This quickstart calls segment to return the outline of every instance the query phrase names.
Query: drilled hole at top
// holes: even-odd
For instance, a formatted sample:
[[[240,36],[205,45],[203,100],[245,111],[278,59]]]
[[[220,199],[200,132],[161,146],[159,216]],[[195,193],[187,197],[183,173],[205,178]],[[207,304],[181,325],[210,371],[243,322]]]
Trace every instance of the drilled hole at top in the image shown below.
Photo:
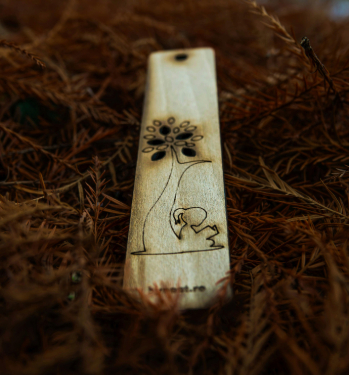
[[[189,56],[185,53],[179,53],[181,54],[177,54],[175,57],[176,60],[179,61],[183,61],[187,59],[188,57]]]

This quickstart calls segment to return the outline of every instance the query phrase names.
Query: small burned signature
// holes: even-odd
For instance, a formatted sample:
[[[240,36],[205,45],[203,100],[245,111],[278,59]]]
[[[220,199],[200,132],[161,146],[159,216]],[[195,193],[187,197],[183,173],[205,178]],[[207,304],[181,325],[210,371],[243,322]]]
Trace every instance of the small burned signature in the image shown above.
[[[195,286],[191,288],[186,285],[187,286],[181,287],[174,287],[168,288],[166,287],[157,289],[161,292],[168,292],[175,293],[180,292],[178,293],[197,292],[202,292],[206,291],[206,287],[204,286]],[[153,292],[157,290],[152,287],[148,287],[148,291],[151,292]]]

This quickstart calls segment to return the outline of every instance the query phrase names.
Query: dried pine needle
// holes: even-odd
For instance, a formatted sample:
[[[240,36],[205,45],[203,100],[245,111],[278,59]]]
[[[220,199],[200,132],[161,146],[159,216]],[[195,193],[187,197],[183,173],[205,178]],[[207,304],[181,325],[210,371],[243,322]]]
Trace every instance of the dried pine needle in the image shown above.
[[[83,0],[63,2],[31,1],[12,0],[2,7],[1,28],[10,25],[0,62],[0,358],[3,374],[152,374],[161,375],[286,374],[344,374],[349,371],[348,296],[349,264],[348,252],[349,216],[348,132],[349,126],[349,38],[345,21],[330,19],[330,11],[325,4],[315,12],[306,2],[300,12],[270,1],[264,6],[255,1],[183,1],[171,2],[147,0],[135,3],[132,8],[121,2]],[[231,257],[231,269],[224,279],[217,281],[221,288],[215,305],[206,310],[180,312],[177,308],[178,296],[165,293],[154,287],[153,299],[141,292],[139,301],[122,289],[125,256],[148,55],[158,50],[181,49],[192,46],[210,46],[215,49],[220,106],[220,113]],[[321,59],[316,56],[307,38],[299,45],[305,27]],[[234,300],[228,303],[223,299],[229,284],[234,288]],[[12,14],[19,26],[12,29],[6,14]],[[47,68],[39,71],[28,59],[40,66],[46,61]]]

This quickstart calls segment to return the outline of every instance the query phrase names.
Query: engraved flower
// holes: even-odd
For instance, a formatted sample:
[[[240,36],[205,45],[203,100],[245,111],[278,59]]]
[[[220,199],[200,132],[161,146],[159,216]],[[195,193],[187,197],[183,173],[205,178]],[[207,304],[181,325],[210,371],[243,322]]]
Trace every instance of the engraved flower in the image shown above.
[[[174,117],[170,117],[165,121],[154,120],[152,125],[146,127],[146,133],[144,136],[147,145],[141,152],[148,153],[153,153],[150,160],[155,161],[165,158],[167,152],[171,147],[176,148],[180,148],[183,155],[190,157],[196,156],[195,143],[199,141],[204,137],[201,135],[195,135],[194,133],[197,128],[196,126],[190,124],[190,121],[184,121],[177,126],[176,126]]]

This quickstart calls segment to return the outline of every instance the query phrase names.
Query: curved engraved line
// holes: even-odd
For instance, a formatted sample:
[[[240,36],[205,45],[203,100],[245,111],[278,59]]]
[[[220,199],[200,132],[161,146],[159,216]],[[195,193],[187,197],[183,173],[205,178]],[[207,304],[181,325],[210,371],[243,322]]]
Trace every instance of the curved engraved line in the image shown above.
[[[197,208],[202,209],[205,213],[205,218],[201,221],[202,222],[198,225],[195,226],[199,226],[206,220],[207,216],[207,211],[201,207],[190,207],[186,209],[184,208],[179,208],[173,212],[173,217],[176,222],[175,216],[175,212],[178,210],[182,210],[186,211],[193,208]],[[185,224],[186,225],[183,225],[180,231],[178,237],[177,234],[175,233],[178,239],[181,239],[181,233],[184,227],[186,227],[188,223],[182,218],[182,219]],[[202,231],[195,231],[195,229],[193,227],[194,225],[191,226],[195,233],[198,233]],[[171,225],[172,230],[174,230],[172,226]],[[182,215],[181,213],[179,216]],[[173,209],[173,206],[172,207]]]
[[[174,161],[172,157],[172,162],[171,171],[165,186],[160,195],[156,201],[150,209],[147,214],[144,222],[142,234],[143,246],[143,252],[146,252],[145,239],[145,228],[148,217],[151,212],[157,203],[160,199],[167,187],[171,177],[173,169]],[[134,254],[133,252],[132,254]]]
[[[149,256],[154,255],[170,255],[177,254],[190,253],[201,252],[205,252],[219,250],[226,248],[223,246],[217,246],[217,247],[199,250],[191,250],[178,252],[166,253],[147,253],[144,251],[133,252],[130,254],[137,255],[145,255]]]
[[[171,209],[169,215],[169,220],[171,228],[173,232],[176,236],[179,240],[180,239],[180,235],[178,236],[175,231],[172,225],[171,219],[171,215],[177,198],[177,192],[182,178],[186,171],[191,167],[200,163],[210,162],[212,161],[204,160],[192,161],[181,163],[178,159],[177,153],[176,152],[172,145],[171,147],[172,151],[172,158],[174,153],[178,164],[185,164],[192,163],[189,167],[184,170],[179,179],[178,182],[176,190],[175,195]],[[197,207],[200,208],[202,207]]]

